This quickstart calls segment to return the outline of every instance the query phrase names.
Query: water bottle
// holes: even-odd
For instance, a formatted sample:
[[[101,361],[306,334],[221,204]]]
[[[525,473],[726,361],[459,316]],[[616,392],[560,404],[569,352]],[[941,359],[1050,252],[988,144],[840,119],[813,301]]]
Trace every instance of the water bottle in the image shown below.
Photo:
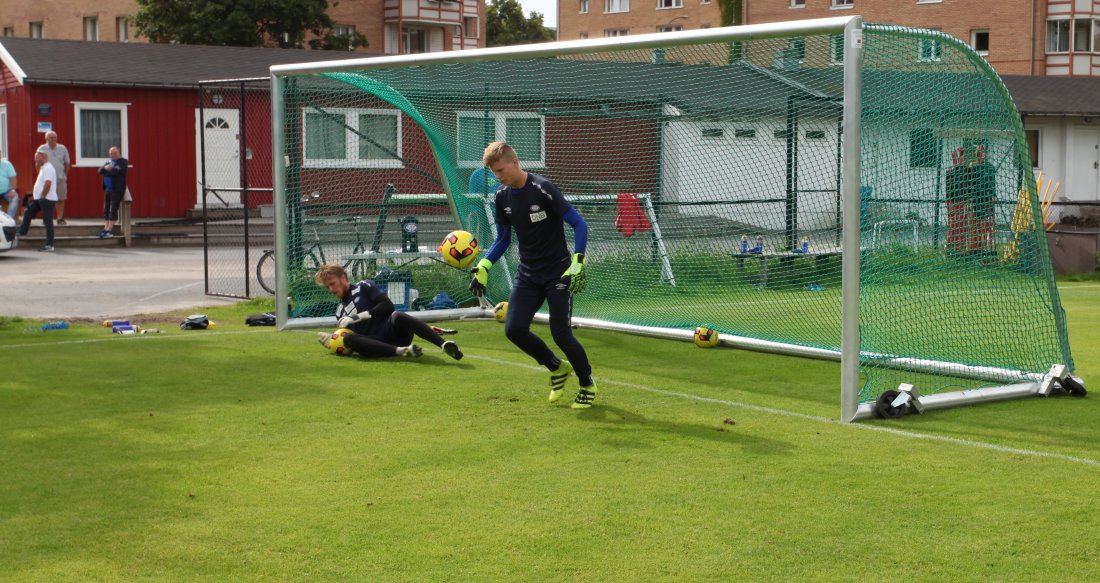
[[[150,328],[146,329],[141,329],[139,333],[143,335],[148,334],[153,334],[160,333],[160,330],[156,328]]]
[[[742,235],[740,243],[740,252],[743,254],[747,254],[749,251],[748,243],[748,239],[747,235]]]
[[[801,249],[801,253],[805,254],[809,252],[809,243],[808,238],[804,237],[801,242],[800,249]]]
[[[761,235],[757,235],[755,242],[755,246],[753,250],[754,253],[758,253],[762,254],[764,251],[764,237]]]
[[[64,330],[70,328],[67,322],[63,320],[58,320],[60,321],[46,323],[41,326],[41,331],[54,330]]]

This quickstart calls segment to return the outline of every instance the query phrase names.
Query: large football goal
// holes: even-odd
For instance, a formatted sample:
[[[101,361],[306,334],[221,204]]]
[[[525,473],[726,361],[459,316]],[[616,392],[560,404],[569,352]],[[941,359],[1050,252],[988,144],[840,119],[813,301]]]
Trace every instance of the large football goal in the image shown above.
[[[481,167],[481,151],[493,140],[513,144],[525,168],[555,181],[589,223],[589,288],[575,298],[574,324],[686,340],[697,325],[716,328],[725,345],[840,361],[841,420],[888,416],[958,404],[1085,390],[1076,382],[1063,312],[1054,284],[1026,139],[1013,101],[992,68],[966,44],[941,32],[863,23],[859,16],[532,45],[272,67],[277,310],[280,327],[330,324],[333,300],[310,280],[318,254],[345,264],[354,277],[371,277],[385,285],[400,307],[429,320],[487,313],[467,289],[469,274],[443,264],[434,250],[446,233],[458,227],[472,232],[486,245],[493,239],[493,175]],[[507,300],[517,258],[513,253],[490,274],[489,301]]]

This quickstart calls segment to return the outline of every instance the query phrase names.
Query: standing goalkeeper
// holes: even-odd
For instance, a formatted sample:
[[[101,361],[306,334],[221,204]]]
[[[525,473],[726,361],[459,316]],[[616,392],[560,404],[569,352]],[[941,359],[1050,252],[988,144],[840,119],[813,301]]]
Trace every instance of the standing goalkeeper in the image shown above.
[[[573,335],[570,323],[572,312],[572,294],[582,291],[586,282],[584,268],[587,225],[582,217],[565,199],[557,187],[544,177],[522,170],[515,150],[504,142],[493,142],[484,151],[483,163],[492,170],[501,183],[495,194],[497,238],[474,269],[470,289],[476,296],[484,295],[490,269],[510,245],[513,228],[518,239],[520,264],[510,296],[505,326],[506,336],[522,350],[550,371],[549,402],[555,402],[561,397],[567,377],[575,370],[581,387],[571,407],[576,409],[591,408],[597,392],[585,350]],[[568,360],[560,360],[530,328],[534,316],[544,301],[548,304],[552,337]],[[564,222],[574,229],[576,253],[570,255],[564,233]]]

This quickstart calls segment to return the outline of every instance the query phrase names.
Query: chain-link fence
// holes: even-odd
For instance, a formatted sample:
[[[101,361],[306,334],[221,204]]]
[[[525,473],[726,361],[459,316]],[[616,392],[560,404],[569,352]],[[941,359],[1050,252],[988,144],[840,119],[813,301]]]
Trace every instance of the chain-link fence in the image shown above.
[[[273,228],[270,87],[268,78],[209,81],[200,84],[199,101],[201,130],[199,145],[201,172],[198,184],[204,228],[206,294],[236,297],[253,297],[266,293],[257,278],[257,267],[265,252],[273,248]]]

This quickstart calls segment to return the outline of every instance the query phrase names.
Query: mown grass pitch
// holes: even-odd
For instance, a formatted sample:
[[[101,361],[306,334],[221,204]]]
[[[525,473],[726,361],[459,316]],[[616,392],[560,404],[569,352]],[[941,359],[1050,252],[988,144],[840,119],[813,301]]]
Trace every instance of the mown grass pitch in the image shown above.
[[[293,581],[760,581],[797,580],[1083,581],[1100,579],[1100,525],[1094,510],[1100,450],[1097,398],[1037,398],[946,410],[892,422],[840,424],[837,364],[592,331],[577,331],[592,357],[600,387],[599,406],[583,412],[546,404],[545,375],[508,343],[498,322],[453,322],[467,357],[458,363],[433,350],[417,361],[360,361],[324,353],[311,333],[246,328],[243,316],[265,310],[260,303],[208,311],[217,329],[181,332],[166,318],[162,334],[121,338],[96,325],[43,333],[26,321],[0,318],[0,344],[7,361],[0,385],[0,578],[16,581]],[[1091,386],[1100,375],[1100,287],[1095,282],[1062,285],[1079,372]]]

